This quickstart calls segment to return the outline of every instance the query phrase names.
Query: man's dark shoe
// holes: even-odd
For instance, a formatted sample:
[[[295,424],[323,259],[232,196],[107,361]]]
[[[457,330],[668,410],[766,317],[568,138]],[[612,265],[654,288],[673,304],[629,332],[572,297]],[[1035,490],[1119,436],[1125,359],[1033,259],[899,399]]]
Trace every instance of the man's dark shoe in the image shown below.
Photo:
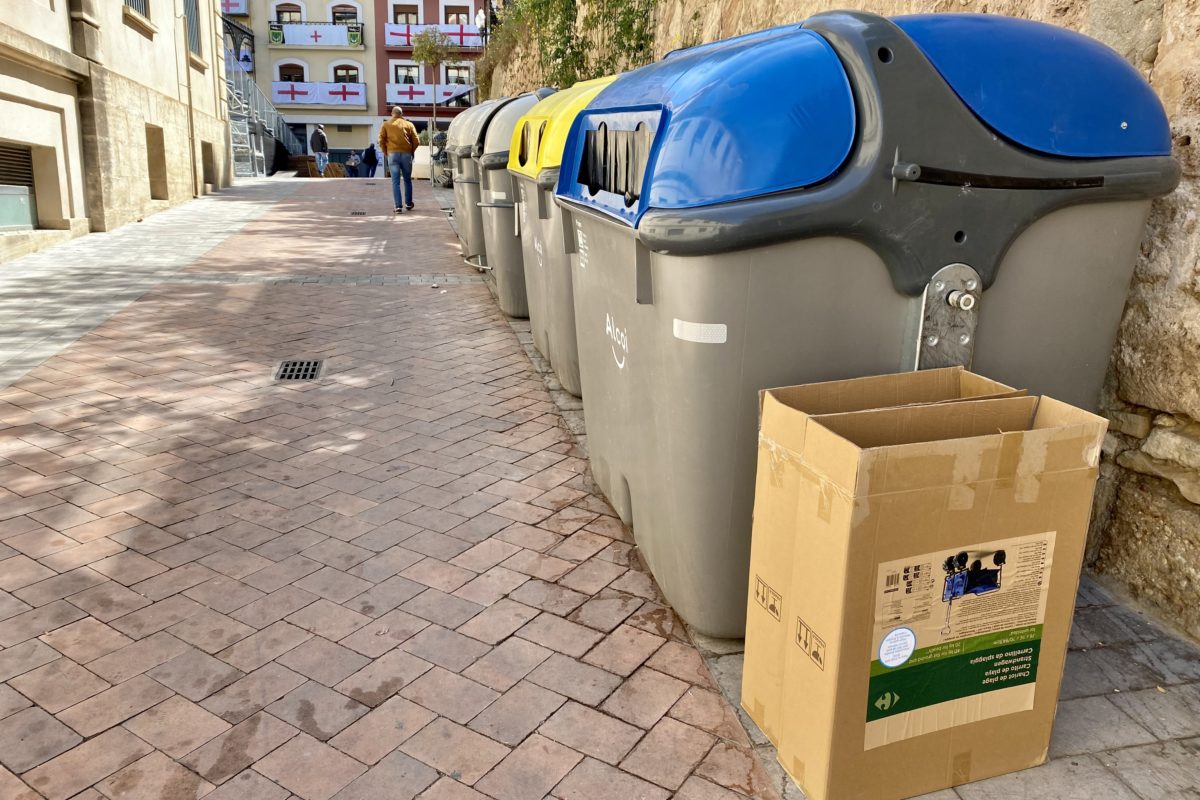
[[[413,203],[408,203],[410,204],[407,204],[406,208],[411,211],[416,207]]]
[[[404,210],[404,209],[398,206],[394,209],[394,213],[398,214],[402,214]]]

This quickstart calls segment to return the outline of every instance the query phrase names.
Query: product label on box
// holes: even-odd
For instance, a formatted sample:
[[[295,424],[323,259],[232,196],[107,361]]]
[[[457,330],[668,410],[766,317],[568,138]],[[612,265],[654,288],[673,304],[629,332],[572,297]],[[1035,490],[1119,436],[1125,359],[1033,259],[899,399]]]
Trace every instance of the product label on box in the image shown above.
[[[949,549],[879,564],[876,580],[873,646],[866,714],[866,749],[954,726],[1032,708],[1055,536],[1050,532],[968,545],[956,550]]]

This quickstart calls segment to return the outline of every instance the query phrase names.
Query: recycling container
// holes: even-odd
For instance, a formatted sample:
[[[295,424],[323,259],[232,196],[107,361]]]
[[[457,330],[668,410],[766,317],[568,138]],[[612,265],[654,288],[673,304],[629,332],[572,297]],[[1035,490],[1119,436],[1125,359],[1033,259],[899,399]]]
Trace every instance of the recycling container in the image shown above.
[[[529,315],[521,243],[515,208],[515,190],[512,177],[507,172],[510,142],[518,120],[543,97],[551,95],[553,89],[541,89],[501,101],[491,109],[481,127],[473,155],[480,180],[480,206],[489,280],[501,311],[511,317],[523,318]]]
[[[961,363],[998,381],[1095,407],[1151,198],[1173,190],[1179,176],[1162,107],[1140,73],[1100,42],[1052,26],[990,15],[929,15],[887,19],[867,13],[833,12],[791,25],[680,52],[617,78],[578,115],[566,143],[556,198],[569,224],[581,375],[593,475],[635,537],[668,600],[685,619],[705,634],[736,637],[743,631],[755,467],[757,392],[772,387]]]
[[[463,258],[479,268],[487,265],[480,206],[481,192],[478,165],[474,158],[476,143],[491,111],[504,101],[498,99],[485,101],[463,112],[455,121],[460,121],[453,144],[448,142],[448,152],[452,153],[454,171],[455,201],[455,216],[458,226]]]
[[[454,213],[457,221],[461,216],[461,209],[465,207],[463,194],[466,186],[460,186],[460,179],[464,181],[469,180],[462,172],[458,151],[465,128],[464,121],[476,107],[472,107],[453,118],[447,130],[447,140],[445,150],[447,157],[448,167],[452,180]],[[465,237],[460,222],[454,226],[460,241],[460,246],[465,246]]]
[[[566,136],[575,117],[616,75],[575,84],[542,100],[518,121],[510,146],[508,169],[517,187],[517,201],[530,325],[535,346],[553,367],[563,389],[576,396],[582,396],[571,274],[570,256],[563,247],[562,214],[553,200]]]

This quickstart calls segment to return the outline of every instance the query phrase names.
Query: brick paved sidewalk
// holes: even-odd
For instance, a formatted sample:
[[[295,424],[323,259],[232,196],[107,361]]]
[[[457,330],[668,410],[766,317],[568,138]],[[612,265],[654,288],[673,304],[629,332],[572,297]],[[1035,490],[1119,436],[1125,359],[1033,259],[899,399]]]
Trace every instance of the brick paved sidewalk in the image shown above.
[[[43,301],[46,319],[60,318],[91,292],[86,313],[70,336],[45,332],[12,371],[56,353],[0,393],[0,798],[192,798],[442,800],[730,800],[803,796],[786,782],[757,731],[747,734],[733,706],[741,662],[730,643],[702,642],[704,661],[637,562],[630,538],[588,479],[584,459],[513,328],[498,312],[478,274],[459,260],[455,239],[426,183],[418,183],[418,213],[393,218],[386,181],[264,181],[170,211],[113,239],[95,235],[0,268],[0,285],[38,299],[44,280],[63,289]],[[1186,798],[1200,780],[1200,661],[1191,645],[1166,635],[1088,581],[1082,598],[1050,765],[930,796],[934,798]],[[294,356],[325,359],[324,374],[312,383],[276,384],[275,364]],[[19,323],[0,324],[19,348]]]

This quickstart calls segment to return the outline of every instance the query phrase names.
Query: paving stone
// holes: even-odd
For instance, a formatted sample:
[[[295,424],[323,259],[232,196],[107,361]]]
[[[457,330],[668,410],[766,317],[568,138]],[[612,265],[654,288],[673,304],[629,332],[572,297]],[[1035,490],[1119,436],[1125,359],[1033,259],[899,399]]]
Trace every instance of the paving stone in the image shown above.
[[[11,800],[44,800],[14,775],[0,766],[0,795]],[[88,800],[86,797],[80,800]]]
[[[240,579],[268,567],[274,562],[250,552],[243,551],[227,550],[211,554],[199,560],[198,564],[234,579]]]
[[[298,734],[299,730],[264,712],[254,714],[180,759],[183,764],[214,784],[219,784],[248,767]]]
[[[149,606],[111,621],[112,627],[129,636],[136,639],[164,630],[205,610],[200,604],[181,596],[173,596],[156,602]]]
[[[367,712],[367,707],[314,681],[309,681],[268,706],[267,711],[321,741],[326,741]]]
[[[335,686],[338,691],[368,706],[377,706],[428,671],[433,665],[402,651],[394,650],[376,659]]]
[[[349,609],[371,617],[379,617],[396,608],[406,601],[426,591],[426,586],[394,574],[370,589],[342,604]]]
[[[474,577],[475,573],[469,570],[446,563],[435,558],[426,558],[421,561],[400,571],[401,576],[437,590],[449,593],[459,588]]]
[[[55,572],[25,555],[15,555],[0,561],[0,589],[11,592],[53,576]]]
[[[497,539],[487,539],[462,552],[451,559],[452,564],[472,571],[476,573],[483,573],[490,569],[514,554],[520,551],[519,547]]]
[[[92,569],[125,586],[129,586],[150,578],[167,570],[165,566],[139,553],[132,551],[124,551],[90,564]]]
[[[402,610],[447,628],[455,629],[484,609],[480,605],[431,588],[407,601],[400,606]]]
[[[370,582],[327,566],[293,583],[295,586],[337,603],[344,602],[370,588]]]
[[[468,785],[473,784],[506,756],[510,750],[501,744],[446,719],[436,719],[402,744],[400,749],[407,754],[451,777]]]
[[[710,750],[694,774],[708,779],[717,785],[751,797],[768,796],[774,793],[771,780],[763,766],[751,749],[720,741]]]
[[[76,704],[58,714],[58,718],[83,736],[90,737],[124,721],[171,696],[171,690],[144,675],[138,676]]]
[[[529,681],[588,705],[597,705],[612,693],[615,688],[621,684],[621,680],[618,676],[559,654],[554,654],[530,673],[527,677]]]
[[[111,683],[120,683],[170,660],[190,649],[189,645],[164,632],[159,632],[114,652],[88,663],[88,669]]]
[[[108,688],[108,683],[69,659],[61,658],[10,680],[9,684],[38,705],[52,713],[57,713]]]
[[[133,585],[132,589],[139,594],[153,601],[161,600],[217,577],[214,571],[197,563],[187,563]]]
[[[1095,752],[1103,750],[1153,742],[1155,737],[1121,710],[1107,697],[1092,697],[1060,702],[1057,710],[1050,750],[1051,758]]]
[[[209,653],[215,653],[222,650],[254,633],[254,629],[227,616],[203,607],[168,629],[171,634]]]
[[[1200,684],[1190,684],[1182,686],[1158,687],[1137,692],[1122,693],[1108,698],[1112,703],[1158,739],[1170,739],[1200,736]],[[1062,714],[1062,703],[1056,722],[1056,737],[1058,733],[1058,720]]]
[[[355,651],[372,658],[380,656],[408,639],[430,625],[425,620],[396,608],[340,640],[341,644]]]
[[[370,659],[318,636],[314,636],[276,659],[279,663],[292,670],[315,680],[327,686],[333,686],[370,663]]]
[[[60,657],[60,653],[39,640],[30,640],[0,652],[0,681],[4,681],[27,672],[55,660]]]
[[[510,598],[518,602],[561,616],[565,616],[585,602],[587,596],[564,587],[539,580],[529,580],[510,593]]]
[[[402,696],[458,723],[465,724],[500,696],[494,690],[436,666],[399,691]]]
[[[199,798],[208,794],[214,786],[161,753],[154,752],[129,765],[97,784],[97,788],[107,797],[125,800],[150,800]]]
[[[292,584],[297,580],[316,572],[322,569],[322,565],[318,562],[300,555],[291,555],[271,565],[244,577],[243,582],[262,591],[270,593]]]
[[[644,667],[617,688],[602,706],[603,710],[643,728],[650,728],[668,711],[689,687],[679,680]]]
[[[394,752],[344,788],[335,796],[337,800],[374,800],[385,796],[391,800],[410,800],[437,780],[438,774],[434,769],[400,752]]]
[[[205,796],[205,800],[286,800],[290,797],[294,797],[290,792],[265,778],[252,770],[246,770],[235,776],[209,794]]]
[[[543,613],[521,628],[516,635],[522,638],[568,655],[578,657],[582,656],[603,638],[603,634],[548,613]]]
[[[420,800],[488,800],[485,796],[449,777],[441,777],[435,784],[420,795]]]
[[[671,790],[678,789],[716,741],[714,736],[669,718],[664,718],[657,723],[620,765],[623,769]]]
[[[255,601],[248,604],[233,612],[230,616],[238,621],[256,628],[264,628],[321,599],[316,595],[293,586],[284,586]]]
[[[569,702],[564,705],[540,727],[539,732],[544,735],[590,756],[615,765],[626,756],[643,735],[641,730],[629,724],[574,702]]]
[[[0,684],[0,720],[30,706],[30,701],[14,690],[5,685]]]
[[[190,701],[180,696],[172,696],[125,722],[124,727],[151,745],[175,758],[181,758],[230,728],[229,724]]]
[[[70,749],[82,741],[80,736],[40,708],[33,707],[25,709],[0,720],[0,763],[15,773],[23,773]]]
[[[395,575],[404,569],[422,560],[424,556],[401,547],[395,546],[376,554],[347,569],[348,573],[372,582],[381,582]]]
[[[556,796],[564,800],[666,800],[670,793],[661,788],[590,758],[585,758],[554,790]]]
[[[65,800],[151,752],[150,746],[122,728],[114,728],[41,765],[23,776],[25,781],[49,800]]]
[[[233,683],[204,700],[200,705],[228,722],[237,723],[256,713],[305,682],[303,677],[278,664],[272,662]]]
[[[626,620],[642,606],[642,600],[636,597],[617,593],[613,589],[615,582],[610,587],[586,602],[572,613],[569,618],[572,621],[605,632],[610,632]]]
[[[1200,784],[1200,739],[1146,745],[1102,754],[1098,758],[1141,798],[1148,800],[1152,798],[1187,798]],[[1084,791],[1089,787],[1100,787],[1104,784],[1090,782],[1078,784],[1078,791]],[[1089,797],[1108,797],[1104,794],[1097,793]]]
[[[80,664],[86,663],[131,644],[134,641],[96,619],[86,618],[60,628],[41,637],[41,641],[45,642],[64,655]]]
[[[63,573],[20,589],[13,593],[17,598],[33,607],[39,607],[105,582],[107,578],[86,566],[73,567],[65,565]]]
[[[228,614],[265,596],[265,593],[227,576],[221,575],[187,589],[183,594],[217,612]]]
[[[566,701],[565,697],[527,682],[519,682],[469,722],[470,728],[506,745],[517,746]]]
[[[576,591],[589,595],[594,595],[620,576],[626,571],[625,567],[599,557],[594,557],[582,563],[559,580],[560,584]]]
[[[108,581],[76,594],[70,596],[67,601],[104,623],[126,615],[150,605],[152,601],[143,595],[129,589],[114,581]]]
[[[162,664],[148,670],[146,674],[159,683],[194,701],[199,701],[239,679],[243,677],[244,673],[225,662],[189,646],[185,651]]]
[[[668,713],[672,717],[716,736],[744,745],[750,744],[747,734],[733,708],[717,693],[692,686],[676,703]]]
[[[531,550],[524,549],[511,556],[499,565],[505,568],[547,581],[556,581],[572,570],[576,565],[571,562]]]
[[[461,672],[490,650],[490,646],[437,625],[430,625],[401,644],[400,648],[430,662],[454,672]]]
[[[66,601],[55,601],[40,608],[29,610],[6,619],[0,623],[0,647],[11,647],[27,640],[47,633],[84,617],[86,614]]]
[[[1068,800],[1087,800],[1100,797],[1115,800],[1134,800],[1137,796],[1092,756],[1079,756],[1050,762],[1034,768],[960,786],[954,789],[963,800],[978,800],[997,797],[999,792],[1009,796],[1052,797]]]
[[[317,600],[304,608],[288,616],[287,621],[304,630],[332,640],[340,640],[372,621],[370,617],[356,612],[322,598]]]
[[[539,800],[581,761],[582,755],[551,740],[534,735],[526,739],[490,772],[476,784],[479,789],[498,800]]]
[[[623,625],[590,650],[581,660],[621,676],[629,676],[665,643],[662,638],[630,626]]]
[[[330,744],[361,762],[372,766],[434,719],[436,715],[424,708],[401,697],[392,697],[350,725],[331,739]]]
[[[365,767],[349,757],[305,734],[301,734],[255,764],[256,770],[280,785],[291,790],[306,800],[328,800],[365,771]]]
[[[498,691],[506,691],[515,685],[531,671],[551,656],[554,652],[535,644],[515,637],[503,642],[463,671],[463,675],[475,681]]]
[[[675,796],[675,800],[742,800],[743,796],[718,786],[702,778],[693,776],[687,779]],[[944,800],[954,800],[952,797]]]

